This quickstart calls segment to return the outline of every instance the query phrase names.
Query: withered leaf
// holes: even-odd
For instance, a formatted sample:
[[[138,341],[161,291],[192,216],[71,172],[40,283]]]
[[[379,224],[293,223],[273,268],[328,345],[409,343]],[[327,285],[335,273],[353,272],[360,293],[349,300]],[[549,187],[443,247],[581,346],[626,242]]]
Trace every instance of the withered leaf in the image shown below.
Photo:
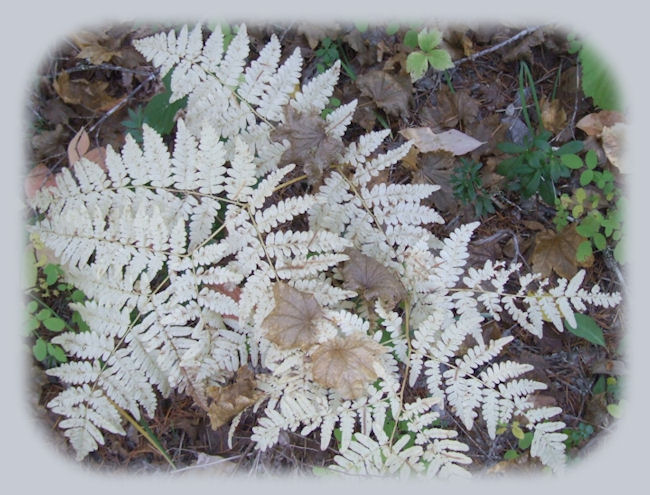
[[[31,199],[42,187],[56,187],[55,175],[42,163],[39,163],[29,172],[25,178],[24,185],[24,190],[27,198]]]
[[[544,128],[554,133],[558,133],[565,127],[567,120],[567,115],[561,105],[561,101],[558,99],[549,100],[544,97],[540,103],[541,109],[541,117]]]
[[[312,372],[314,380],[325,387],[336,390],[345,399],[354,399],[363,395],[368,385],[378,377],[374,364],[379,364],[378,358],[384,351],[384,347],[364,335],[351,335],[344,337],[337,337],[318,345],[312,355]]]
[[[114,57],[120,54],[119,46],[121,43],[121,39],[117,40],[111,37],[106,36],[106,34],[89,32],[86,31],[77,33],[72,36],[72,40],[81,51],[75,57],[88,60],[91,63],[97,65],[108,62]]]
[[[342,269],[342,273],[344,280],[344,287],[351,290],[361,290],[364,298],[369,301],[378,298],[388,303],[390,307],[394,307],[397,303],[406,297],[406,290],[401,282],[397,273],[393,270],[384,266],[373,258],[366,255],[355,249],[348,249],[344,252],[350,257],[344,264]]]
[[[457,201],[453,195],[450,179],[452,172],[457,160],[451,153],[443,152],[427,153],[422,155],[419,161],[419,169],[413,173],[413,179],[414,183],[429,183],[439,185],[440,189],[433,194],[430,199],[436,209],[444,213],[449,211],[456,207]]]
[[[427,107],[426,117],[436,129],[441,128],[454,128],[460,121],[466,126],[476,121],[479,109],[479,104],[477,100],[472,97],[467,89],[461,89],[453,93],[447,86],[443,86],[437,93],[437,102],[435,106]]]
[[[285,112],[285,122],[272,131],[271,137],[274,141],[281,142],[286,139],[290,142],[290,146],[281,157],[281,163],[293,163],[304,168],[310,183],[316,183],[321,177],[325,169],[340,159],[344,146],[341,140],[327,134],[326,129],[326,121],[319,116],[301,113],[289,106]]]
[[[208,415],[210,419],[212,429],[215,430],[228,422],[234,417],[248,407],[254,404],[257,400],[263,396],[262,392],[256,389],[256,382],[252,370],[244,365],[237,372],[234,383],[221,387],[212,386],[208,387],[207,394],[213,400],[208,409]]]
[[[575,125],[589,136],[593,136],[600,137],[604,127],[611,127],[618,123],[624,122],[623,114],[616,111],[608,111],[606,110],[589,114],[580,119]]]
[[[90,139],[86,131],[82,127],[69,143],[67,150],[69,164],[72,165],[82,158],[85,158],[96,163],[106,170],[105,160],[106,156],[106,151],[104,147],[89,149],[90,145]]]
[[[356,84],[362,94],[374,101],[376,105],[387,113],[396,116],[404,116],[408,114],[408,109],[409,99],[413,91],[412,83],[409,78],[396,76],[381,70],[373,70],[359,76],[356,80]]]
[[[523,59],[532,60],[532,51],[530,49],[541,44],[546,40],[542,29],[537,29],[537,30],[529,34],[517,42],[513,44],[511,48],[503,55],[503,62],[510,62]]]
[[[416,147],[422,152],[447,151],[457,156],[467,154],[485,143],[483,143],[464,133],[455,129],[451,129],[437,134],[433,132],[431,128],[427,127],[418,127],[416,128],[409,128],[399,131],[405,138],[414,141]]]
[[[66,139],[66,131],[61,124],[57,124],[55,128],[56,129],[43,131],[34,135],[31,140],[32,147],[36,160],[47,159],[64,151],[64,143]]]
[[[576,254],[578,247],[585,239],[576,232],[575,223],[567,226],[559,232],[551,230],[546,230],[537,234],[535,242],[536,242],[531,261],[533,270],[545,277],[549,277],[554,270],[559,276],[569,279],[574,276],[578,269],[578,265],[585,267],[591,266],[593,262],[593,256],[590,256],[584,263],[577,263]]]
[[[317,342],[317,330],[316,323],[323,316],[322,309],[313,295],[295,289],[285,283],[280,282],[273,287],[275,303],[274,308],[262,323],[262,327],[266,329],[268,339],[282,349],[306,347]]]
[[[627,125],[624,123],[617,123],[611,126],[603,127],[601,136],[603,149],[610,162],[624,174],[627,170],[622,159],[624,153],[625,133],[627,129]]]
[[[53,84],[55,90],[65,103],[75,105],[80,105],[92,111],[107,111],[118,103],[122,99],[110,96],[107,92],[109,85],[108,81],[95,81],[91,82],[84,79],[79,79],[71,80],[68,72],[61,72],[56,78]]]

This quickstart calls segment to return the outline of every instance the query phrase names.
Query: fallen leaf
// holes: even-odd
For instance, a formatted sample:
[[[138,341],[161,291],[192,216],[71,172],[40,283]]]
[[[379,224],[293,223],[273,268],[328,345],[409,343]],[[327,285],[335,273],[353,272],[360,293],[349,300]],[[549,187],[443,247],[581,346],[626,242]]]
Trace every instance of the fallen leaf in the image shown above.
[[[618,123],[624,122],[624,118],[621,112],[604,110],[599,112],[589,114],[582,118],[576,123],[576,127],[580,129],[589,136],[593,136],[600,137],[604,127],[611,127]]]
[[[69,74],[64,71],[58,75],[54,81],[53,86],[57,93],[65,103],[73,105],[80,105],[92,111],[107,111],[116,105],[123,98],[116,98],[109,95],[106,92],[109,87],[109,82],[105,81],[95,81],[91,82],[84,79],[79,79],[71,80]]]
[[[435,153],[427,153],[422,155],[418,163],[419,169],[413,173],[413,183],[428,183],[439,185],[441,188],[428,198],[439,212],[445,213],[457,207],[457,201],[454,196],[450,181],[450,177],[457,161],[452,154],[445,152],[439,152]]]
[[[384,266],[373,258],[366,255],[355,249],[348,249],[344,252],[350,257],[344,264],[342,269],[343,285],[346,289],[355,290],[361,290],[363,296],[366,300],[371,301],[377,298],[389,304],[390,308],[394,307],[397,303],[406,297],[406,290],[395,271]]]
[[[316,350],[312,353],[312,372],[314,380],[325,387],[336,390],[345,399],[354,399],[360,397],[366,392],[367,386],[378,377],[375,365],[379,365],[379,357],[384,351],[384,347],[364,335],[351,335],[344,337],[336,337],[316,346]]]
[[[256,390],[256,383],[253,372],[245,364],[237,372],[234,383],[223,387],[218,387],[214,386],[208,387],[207,394],[213,400],[208,409],[208,415],[210,419],[212,429],[215,430],[228,422],[234,417],[248,407],[252,405],[260,398],[264,395],[262,391]]]
[[[503,62],[510,62],[523,59],[532,60],[532,51],[530,49],[543,43],[545,39],[542,29],[537,29],[537,30],[529,34],[519,41],[514,43],[510,49],[505,52],[502,58]]]
[[[262,323],[262,327],[266,329],[268,339],[282,349],[306,347],[317,342],[317,330],[316,323],[323,315],[321,308],[313,295],[297,290],[286,284],[279,282],[273,288],[275,303],[274,308]]]
[[[24,189],[26,197],[30,199],[33,198],[37,191],[44,187],[56,187],[55,175],[43,164],[39,162],[27,175],[24,182]]]
[[[77,133],[70,142],[67,149],[69,163],[72,165],[81,159],[85,155],[89,148],[90,144],[90,140],[88,135],[82,127]]]
[[[479,109],[479,102],[471,96],[469,90],[465,89],[461,89],[452,93],[448,86],[442,86],[436,95],[437,100],[435,105],[426,108],[425,118],[433,124],[431,127],[440,128],[454,128],[460,123],[466,126],[476,121]]]
[[[119,57],[121,54],[121,46],[125,37],[129,31],[117,28],[116,29],[97,31],[79,31],[71,36],[72,42],[81,50],[75,58],[85,59],[93,64],[98,65],[109,61],[114,57]]]
[[[57,124],[54,130],[46,130],[34,135],[31,140],[32,148],[34,153],[35,161],[46,159],[63,152],[65,148],[66,132],[64,128],[61,124]]]
[[[551,230],[546,230],[537,234],[535,241],[536,242],[531,261],[533,270],[545,277],[550,276],[552,271],[567,279],[571,278],[578,272],[578,265],[585,267],[589,267],[593,262],[593,256],[590,256],[584,263],[577,263],[576,254],[578,247],[585,239],[576,232],[575,223],[565,227],[562,231],[558,232]]]
[[[610,127],[609,126],[603,127],[601,136],[603,149],[610,162],[622,173],[628,172],[627,168],[623,160],[625,136],[627,129],[627,124],[618,122]]]
[[[437,134],[436,134],[428,127],[421,127],[417,128],[409,128],[399,131],[406,139],[413,140],[418,149],[422,152],[447,151],[457,156],[467,154],[480,146],[484,143],[475,139],[460,131],[453,129]]]
[[[554,133],[558,133],[566,126],[567,118],[566,113],[562,107],[559,99],[548,100],[547,98],[542,98],[541,103],[540,101],[542,123],[544,128]]]
[[[316,115],[303,114],[288,106],[285,115],[285,122],[272,131],[271,137],[274,141],[281,142],[285,139],[290,142],[290,146],[281,157],[281,163],[293,163],[303,168],[308,177],[308,181],[313,184],[319,181],[324,171],[333,163],[338,161],[344,149],[341,140],[327,134],[326,129],[327,124],[325,120]]]
[[[362,94],[368,97],[380,108],[388,114],[396,116],[404,116],[408,115],[408,108],[409,100],[413,91],[413,88],[409,78],[396,76],[381,70],[373,70],[359,76],[356,80],[356,84]]]

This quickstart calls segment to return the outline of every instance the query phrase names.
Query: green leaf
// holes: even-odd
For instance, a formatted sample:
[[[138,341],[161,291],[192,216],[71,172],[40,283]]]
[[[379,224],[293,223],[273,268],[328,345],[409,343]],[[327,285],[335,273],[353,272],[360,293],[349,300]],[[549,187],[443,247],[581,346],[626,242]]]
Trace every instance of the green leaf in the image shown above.
[[[407,31],[404,37],[404,45],[411,48],[416,48],[418,45],[418,33],[416,30],[412,29],[408,31]]]
[[[40,321],[33,316],[31,316],[27,319],[26,326],[26,331],[27,335],[31,334],[32,332],[40,327]]]
[[[505,153],[512,154],[518,154],[524,152],[527,148],[521,145],[511,142],[503,142],[497,144],[498,149]]]
[[[43,269],[43,271],[46,276],[46,282],[47,286],[52,286],[58,279],[62,272],[58,265],[52,264],[47,264]]]
[[[44,308],[36,314],[36,318],[41,321],[42,321],[52,316],[52,311],[48,308]]]
[[[24,288],[28,289],[35,286],[37,282],[38,276],[37,262],[34,253],[33,249],[29,248],[25,254],[25,269]]]
[[[421,52],[417,51],[409,54],[406,61],[406,69],[411,75],[414,80],[416,80],[422,77],[428,68],[428,64],[426,56]]]
[[[598,160],[597,159],[597,155],[595,151],[593,150],[588,150],[585,157],[585,162],[590,169],[594,169],[597,165]]]
[[[393,23],[387,25],[385,30],[387,35],[391,36],[395,34],[399,30],[400,26],[398,23]]]
[[[429,62],[433,68],[440,71],[454,67],[454,64],[449,53],[446,50],[436,49],[427,54],[427,58]]]
[[[602,250],[605,249],[606,245],[606,239],[604,235],[600,233],[596,233],[593,237],[592,239],[593,243],[598,250]]]
[[[64,351],[63,350],[60,346],[56,345],[50,345],[52,346],[48,346],[48,353],[56,359],[58,363],[63,363],[67,362],[67,358]]]
[[[37,301],[30,301],[26,306],[26,311],[30,314],[35,312],[38,307],[38,305]]]
[[[533,436],[533,432],[526,432],[523,438],[519,439],[518,444],[519,449],[524,450],[525,450],[529,448],[532,442]]]
[[[580,141],[570,141],[561,146],[556,152],[558,155],[573,154],[580,152],[583,148],[583,143]]]
[[[602,329],[598,325],[590,316],[577,313],[575,315],[576,323],[576,327],[574,328],[564,319],[564,326],[569,332],[594,344],[606,347]]]
[[[521,440],[523,439],[525,435],[519,424],[515,422],[512,426],[511,430],[513,434],[517,439]]]
[[[593,48],[583,44],[578,56],[582,70],[582,88],[585,95],[592,98],[595,105],[604,110],[621,110],[619,91],[615,80],[609,68],[605,62]]]
[[[442,38],[442,33],[441,33],[435,29],[428,33],[426,29],[421,31],[418,35],[418,44],[421,49],[425,52],[430,52],[441,42]]]
[[[47,355],[47,344],[42,338],[38,338],[32,349],[34,357],[39,361],[41,361],[45,359]]]
[[[577,155],[573,154],[562,154],[561,157],[561,162],[569,168],[572,169],[579,169],[583,167],[583,163],[581,159]]]
[[[607,392],[606,391],[605,377],[602,374],[598,379],[594,385],[592,389],[592,394],[596,395]]]
[[[607,410],[610,415],[618,419],[622,416],[622,409],[620,404],[616,404],[612,403],[614,404],[608,404],[607,406]]]
[[[65,321],[58,317],[51,317],[44,320],[43,323],[45,327],[49,330],[54,332],[58,332],[62,331],[65,327]]]
[[[80,290],[79,289],[75,289],[70,296],[70,301],[75,302],[81,302],[85,300],[86,298],[85,294]]]
[[[355,22],[355,26],[358,31],[362,33],[364,33],[368,28],[368,23],[366,22]]]
[[[624,255],[623,250],[622,243],[620,243],[616,245],[616,246],[613,253],[614,257],[617,262],[622,263],[624,262]]]
[[[519,457],[519,455],[516,450],[513,449],[507,450],[504,455],[504,460],[511,460],[515,459]]]
[[[576,256],[577,261],[581,262],[586,260],[590,256],[592,255],[592,251],[591,242],[587,240],[581,242],[577,249]]]
[[[594,174],[593,170],[589,169],[588,169],[584,171],[583,171],[580,177],[580,184],[581,186],[585,186],[589,184],[592,181]]]

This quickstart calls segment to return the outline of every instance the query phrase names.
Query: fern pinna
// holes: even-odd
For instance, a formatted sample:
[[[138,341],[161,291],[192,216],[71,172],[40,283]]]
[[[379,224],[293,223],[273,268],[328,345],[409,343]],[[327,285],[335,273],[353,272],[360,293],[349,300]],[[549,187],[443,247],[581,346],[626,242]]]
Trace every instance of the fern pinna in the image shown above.
[[[302,60],[298,49],[281,64],[280,44],[274,36],[250,63],[247,30],[243,24],[226,49],[219,26],[204,42],[201,27],[137,40],[136,48],[164,74],[172,70],[172,99],[189,96],[185,116],[179,120],[172,153],[153,130],[145,126],[141,148],[129,135],[120,154],[108,147],[104,168],[84,158],[57,175],[56,186],[42,190],[30,202],[39,217],[32,230],[65,268],[66,278],[88,296],[88,302],[72,304],[91,328],[87,333],[63,333],[52,340],[64,348],[71,360],[47,372],[69,386],[47,405],[65,418],[59,423],[81,460],[105,441],[102,430],[123,435],[123,414],[153,416],[158,397],[174,391],[190,395],[216,427],[229,423],[231,437],[245,408],[260,411],[251,437],[261,451],[277,443],[282,430],[308,435],[318,429],[323,450],[331,444],[335,427],[342,433],[331,470],[346,473],[446,476],[467,474],[468,446],[457,439],[458,431],[441,426],[440,419],[451,412],[470,431],[479,420],[493,439],[498,425],[523,417],[533,435],[531,454],[556,471],[565,464],[560,407],[535,407],[534,394],[547,386],[524,376],[533,366],[499,358],[512,335],[485,341],[482,326],[487,318],[498,321],[505,315],[539,338],[545,319],[563,331],[562,318],[575,325],[574,311],[586,311],[586,304],[608,307],[619,303],[620,295],[581,288],[584,272],[554,285],[536,275],[520,274],[520,265],[489,261],[480,267],[466,267],[469,241],[478,223],[460,226],[446,239],[435,238],[428,226],[444,219],[421,201],[437,191],[436,185],[384,183],[382,173],[408,154],[411,142],[378,153],[389,131],[371,132],[346,145],[342,139],[357,103],[353,101],[320,118],[339,76],[339,64],[300,86]],[[302,181],[309,192],[283,196],[290,185]]]

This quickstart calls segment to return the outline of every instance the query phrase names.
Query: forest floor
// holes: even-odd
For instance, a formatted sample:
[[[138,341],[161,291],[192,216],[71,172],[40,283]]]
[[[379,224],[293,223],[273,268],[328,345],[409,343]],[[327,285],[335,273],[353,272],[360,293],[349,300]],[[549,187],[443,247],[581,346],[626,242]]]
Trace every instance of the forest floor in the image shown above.
[[[440,46],[450,54],[455,66],[442,72],[430,68],[415,82],[407,71],[407,56],[419,48],[404,42],[409,29],[380,26],[248,25],[253,52],[261,48],[274,32],[281,41],[285,57],[299,46],[304,60],[303,77],[309,79],[339,59],[343,68],[331,107],[356,99],[360,102],[345,139],[353,139],[367,131],[390,128],[392,145],[405,141],[404,129],[429,129],[437,134],[453,129],[484,144],[464,153],[428,149],[425,134],[411,134],[419,144],[392,173],[393,182],[430,182],[442,186],[430,200],[447,222],[434,228],[434,233],[444,237],[461,224],[481,219],[470,249],[473,264],[490,259],[512,260],[546,276],[571,278],[581,267],[587,267],[586,285],[598,283],[604,291],[625,291],[621,264],[613,259],[611,238],[580,263],[575,253],[583,240],[572,224],[562,230],[553,222],[558,208],[534,193],[528,199],[510,188],[512,181],[497,172],[498,165],[511,156],[500,149],[499,142],[522,142],[529,129],[520,99],[522,90],[532,127],[550,131],[549,144],[555,148],[576,139],[598,155],[598,171],[610,171],[618,188],[621,180],[620,163],[613,163],[601,129],[624,118],[619,114],[602,114],[582,91],[577,55],[570,53],[567,35],[548,26],[439,26],[445,36]],[[30,195],[76,156],[100,157],[107,144],[121,149],[126,131],[136,132],[146,117],[173,123],[183,109],[147,106],[154,96],[166,91],[154,70],[133,48],[130,41],[171,28],[116,25],[98,31],[71,34],[42,62],[28,106],[32,121],[31,154],[24,191]],[[517,337],[504,358],[534,364],[533,378],[551,385],[538,399],[543,404],[561,406],[568,434],[567,451],[571,460],[585,456],[607,435],[615,420],[624,365],[621,344],[624,316],[621,309],[605,309],[589,313],[602,331],[590,340],[566,331],[559,333],[549,322],[540,340],[510,322],[490,326],[493,339],[506,332]],[[175,395],[160,401],[155,416],[146,423],[177,467],[198,467],[223,472],[275,472],[282,469],[310,472],[314,466],[325,466],[336,453],[334,449],[320,450],[318,437],[287,433],[276,446],[263,453],[254,450],[250,435],[256,413],[246,412],[234,436],[233,449],[227,446],[228,424],[213,432],[208,416],[198,413],[190,398]],[[493,441],[479,428],[469,431],[457,423],[474,463],[472,470],[498,474],[534,468],[525,445],[516,431],[506,431]],[[132,425],[125,436],[106,434],[106,444],[83,461],[90,466],[111,470],[156,471],[170,468],[159,452]],[[69,454],[69,448],[56,426],[60,419],[44,406],[63,389],[61,384],[43,373],[57,361],[51,354],[33,360],[35,408],[60,449]],[[67,306],[72,288],[44,283],[40,297],[61,316],[71,317]],[[477,199],[463,199],[453,182],[460,168],[479,163]],[[578,172],[557,180],[556,196],[571,196],[580,186]],[[524,61],[535,83],[520,78]],[[589,127],[582,118],[590,116],[601,124]],[[174,126],[167,130],[168,143],[173,143]],[[41,328],[43,340],[55,335]],[[607,212],[607,205],[600,202],[595,208]],[[538,98],[540,113],[535,112],[534,97]],[[32,332],[30,346],[37,340]]]

